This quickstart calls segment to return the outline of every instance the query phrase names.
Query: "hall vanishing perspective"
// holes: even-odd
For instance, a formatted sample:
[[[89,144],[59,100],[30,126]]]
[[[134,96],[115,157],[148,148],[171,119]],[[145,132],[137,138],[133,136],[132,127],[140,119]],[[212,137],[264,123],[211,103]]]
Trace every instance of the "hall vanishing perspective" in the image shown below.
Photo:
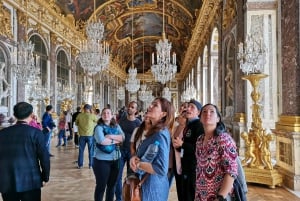
[[[47,105],[52,104],[56,110],[52,117],[58,117],[63,111],[70,110],[74,112],[76,107],[87,103],[100,110],[109,104],[115,114],[130,101],[134,100],[138,102],[141,113],[145,112],[150,102],[156,97],[162,96],[170,100],[177,110],[182,102],[196,99],[203,104],[212,103],[219,107],[228,130],[236,142],[246,176],[247,182],[273,189],[280,187],[285,187],[300,197],[300,17],[300,5],[299,0],[162,0],[48,0],[0,0],[0,123],[2,128],[13,123],[13,107],[17,102],[26,101],[33,105],[35,114],[41,117]]]

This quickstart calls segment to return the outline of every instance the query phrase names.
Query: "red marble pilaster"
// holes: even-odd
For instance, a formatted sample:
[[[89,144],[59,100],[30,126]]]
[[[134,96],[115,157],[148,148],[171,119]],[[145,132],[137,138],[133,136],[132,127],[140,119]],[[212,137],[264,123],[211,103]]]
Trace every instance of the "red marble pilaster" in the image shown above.
[[[300,68],[299,64],[300,60],[299,55],[299,20],[299,0],[290,0],[288,1],[281,1],[281,29],[282,33],[281,37],[282,45],[282,82],[282,114],[290,116],[300,116]]]

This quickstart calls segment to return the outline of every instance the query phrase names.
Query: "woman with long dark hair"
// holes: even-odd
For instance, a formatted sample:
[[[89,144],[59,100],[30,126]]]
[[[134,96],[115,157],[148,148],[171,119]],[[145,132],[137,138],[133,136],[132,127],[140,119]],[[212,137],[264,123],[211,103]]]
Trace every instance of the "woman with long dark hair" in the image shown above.
[[[163,98],[157,98],[149,105],[147,112],[147,116],[151,122],[151,127],[148,131],[145,138],[140,145],[137,150],[136,155],[131,158],[130,162],[130,166],[134,172],[145,172],[149,175],[145,181],[142,185],[142,201],[164,201],[168,200],[169,189],[168,172],[169,161],[170,139],[170,128],[173,124],[174,120],[174,108],[172,104],[167,99]],[[157,154],[152,162],[145,162],[141,161],[142,156],[144,155],[149,145],[153,144],[157,141],[159,144],[159,149]]]
[[[238,168],[236,160],[238,156],[235,143],[231,136],[226,131],[225,126],[221,120],[221,116],[217,106],[210,104],[206,104],[202,109],[200,113],[200,120],[203,125],[204,130],[204,134],[199,136],[196,145],[196,157],[197,161],[196,170],[196,186],[195,201],[205,201],[209,200],[213,201],[230,200],[230,195],[233,190],[233,186],[234,180],[237,176],[238,172]]]

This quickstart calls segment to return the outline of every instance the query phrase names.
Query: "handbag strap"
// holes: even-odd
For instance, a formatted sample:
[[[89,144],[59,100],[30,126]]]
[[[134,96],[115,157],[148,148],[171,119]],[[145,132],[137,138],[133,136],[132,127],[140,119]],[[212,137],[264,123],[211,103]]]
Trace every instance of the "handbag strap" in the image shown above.
[[[148,172],[147,174],[145,174],[141,181],[140,181],[138,185],[139,187],[140,188],[147,178],[148,178],[149,174]]]

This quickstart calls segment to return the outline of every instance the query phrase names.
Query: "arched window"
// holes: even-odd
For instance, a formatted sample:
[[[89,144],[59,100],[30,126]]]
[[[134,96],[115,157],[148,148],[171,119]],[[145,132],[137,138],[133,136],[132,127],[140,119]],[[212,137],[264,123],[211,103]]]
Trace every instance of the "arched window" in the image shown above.
[[[208,90],[208,50],[207,46],[204,47],[203,56],[203,64],[202,73],[203,71],[202,84],[203,100],[203,104],[209,103],[208,102],[208,93],[209,95]]]
[[[219,36],[217,28],[214,28],[211,39],[210,58],[210,66],[209,70],[210,78],[209,77],[210,83],[209,85],[210,89],[210,99],[209,97],[210,102],[216,104],[219,108],[221,102],[219,99],[219,75],[218,55],[218,51],[219,47],[218,46]]]
[[[58,52],[57,59],[57,82],[61,84],[61,86],[69,87],[69,75],[70,67],[67,56],[65,52],[61,50],[61,51]]]
[[[57,100],[56,110],[59,114],[61,111],[62,103],[61,101],[65,99],[65,97],[66,99],[68,94],[64,94],[66,93],[65,89],[69,89],[70,85],[70,67],[66,53],[62,50],[60,50],[57,55],[57,86],[58,84],[57,91],[56,89],[58,95],[57,98],[58,102]]]
[[[44,42],[41,38],[41,37],[37,35],[34,35],[30,37],[30,41],[34,44],[34,54],[39,57],[39,59],[40,63],[36,64],[40,67],[40,76],[42,84],[42,86],[47,87],[48,76],[47,63],[48,58],[46,48]]]
[[[196,99],[202,102],[203,102],[202,98],[201,77],[201,57],[198,57],[196,69],[196,93],[197,91]]]

